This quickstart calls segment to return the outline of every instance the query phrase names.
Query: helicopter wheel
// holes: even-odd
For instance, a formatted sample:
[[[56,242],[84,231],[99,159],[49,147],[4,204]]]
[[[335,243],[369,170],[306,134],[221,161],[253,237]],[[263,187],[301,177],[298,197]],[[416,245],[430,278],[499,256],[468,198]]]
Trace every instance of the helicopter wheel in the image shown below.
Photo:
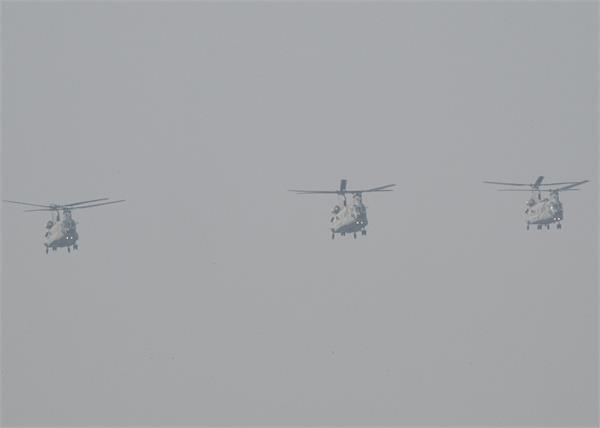
[[[366,236],[367,234],[366,228],[365,230],[364,228],[361,232],[362,236]]]
[[[49,251],[49,249],[47,246],[45,250],[45,251],[47,255]]]
[[[333,240],[335,237],[335,232],[332,232],[331,239]]]
[[[344,236],[345,236],[345,232],[342,232],[341,235]]]
[[[562,225],[559,223],[557,223],[557,229],[562,229]]]
[[[353,234],[353,238],[356,239],[357,237],[357,235],[355,231]]]
[[[530,230],[530,226],[529,223],[527,223],[526,230]]]
[[[69,247],[67,247],[68,254],[69,253],[71,252],[71,248]]]
[[[542,229],[542,225],[537,225],[537,229],[540,230]]]
[[[547,226],[547,230],[550,230],[550,224],[545,225]]]
[[[73,245],[73,250],[78,250],[78,245],[76,244]]]
[[[52,247],[52,250],[55,251],[57,250],[57,247]]]

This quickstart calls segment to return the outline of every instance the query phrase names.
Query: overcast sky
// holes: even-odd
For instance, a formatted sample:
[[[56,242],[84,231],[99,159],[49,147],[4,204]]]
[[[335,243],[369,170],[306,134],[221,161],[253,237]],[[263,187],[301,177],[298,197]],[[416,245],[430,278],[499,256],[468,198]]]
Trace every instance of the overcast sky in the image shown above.
[[[411,2],[169,3],[2,2],[2,198],[60,204],[103,197],[127,199],[127,203],[74,212],[80,236],[79,252],[43,252],[46,213],[23,213],[20,207],[5,205],[2,210],[2,424],[16,426],[183,425],[597,425],[598,377],[598,186],[598,64],[598,6],[596,2],[415,3]],[[560,194],[566,211],[562,230],[526,231],[523,214],[528,193],[501,193],[481,180],[533,181],[540,174],[550,181],[591,180],[578,191]],[[352,188],[398,183],[395,192],[365,195],[370,220],[367,237],[330,239],[328,222],[335,195],[292,195],[287,188],[336,189],[344,177]]]

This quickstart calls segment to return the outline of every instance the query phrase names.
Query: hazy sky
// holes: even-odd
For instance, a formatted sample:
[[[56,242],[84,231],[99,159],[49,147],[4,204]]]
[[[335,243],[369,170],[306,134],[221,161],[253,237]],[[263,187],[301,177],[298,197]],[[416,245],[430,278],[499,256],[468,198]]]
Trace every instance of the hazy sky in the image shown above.
[[[598,377],[597,201],[598,5],[594,2],[414,3],[410,2],[170,3],[2,2],[2,191],[4,199],[64,203],[101,197],[128,199],[125,204],[78,211],[80,251],[44,254],[45,213],[25,213],[17,206],[2,207],[2,424],[16,426],[175,425],[597,425]],[[527,193],[498,193],[484,179],[532,182],[540,174],[553,181],[590,179],[579,191],[560,195],[566,209],[562,230],[526,231],[523,213]],[[297,196],[289,188],[336,188],[344,177],[352,188],[398,183],[396,192],[366,195],[370,221],[368,237],[331,239],[327,221],[335,196]]]

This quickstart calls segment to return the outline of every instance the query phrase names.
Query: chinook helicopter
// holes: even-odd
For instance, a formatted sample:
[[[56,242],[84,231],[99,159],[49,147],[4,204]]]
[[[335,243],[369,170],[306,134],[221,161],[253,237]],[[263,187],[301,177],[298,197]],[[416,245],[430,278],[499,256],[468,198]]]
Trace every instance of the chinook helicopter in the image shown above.
[[[78,202],[67,204],[53,204],[47,205],[37,204],[8,200],[3,201],[7,203],[36,207],[38,209],[28,209],[24,212],[41,211],[51,211],[51,218],[46,225],[47,230],[45,234],[46,242],[44,243],[47,254],[51,248],[54,251],[61,247],[66,247],[68,252],[71,252],[71,246],[73,250],[77,250],[78,246],[77,242],[79,238],[76,228],[76,223],[72,217],[71,210],[78,209],[88,208],[124,202],[126,200],[121,200],[98,203],[94,202],[107,201],[109,198],[101,198],[92,200]]]
[[[527,225],[526,226],[528,231],[531,225],[536,225],[539,231],[545,226],[549,230],[552,223],[556,223],[556,228],[561,230],[562,226],[560,221],[564,219],[563,205],[559,199],[559,193],[563,191],[576,191],[578,186],[588,182],[589,180],[574,182],[541,183],[545,177],[539,176],[534,183],[529,184],[525,183],[514,183],[490,181],[484,181],[484,183],[511,186],[529,187],[529,189],[516,189],[512,188],[506,189],[498,189],[498,191],[527,191],[531,192],[530,198],[526,203],[526,208],[525,212]],[[544,188],[541,186],[563,186],[555,188]],[[548,192],[548,197],[542,198],[542,192]]]
[[[289,190],[298,194],[336,194],[343,197],[342,205],[336,204],[331,212],[330,227],[332,234],[330,239],[335,239],[335,234],[338,233],[344,236],[348,233],[352,233],[355,240],[359,231],[364,236],[367,234],[366,227],[368,223],[367,216],[367,209],[362,200],[362,193],[373,192],[385,192],[392,191],[391,187],[395,186],[395,184],[390,184],[374,188],[363,190],[347,190],[347,179],[341,179],[339,190],[328,191],[310,190]],[[346,196],[348,194],[352,194],[352,200],[348,203]]]

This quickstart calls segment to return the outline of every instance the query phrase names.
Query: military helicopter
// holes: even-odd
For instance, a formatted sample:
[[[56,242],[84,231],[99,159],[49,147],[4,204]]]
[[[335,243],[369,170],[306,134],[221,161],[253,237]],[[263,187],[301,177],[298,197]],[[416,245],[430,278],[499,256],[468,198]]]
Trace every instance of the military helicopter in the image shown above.
[[[525,183],[516,183],[489,181],[483,183],[513,186],[529,187],[529,189],[497,189],[500,191],[527,191],[531,192],[531,197],[526,203],[526,210],[525,210],[527,226],[526,227],[528,231],[531,225],[536,225],[538,230],[542,229],[544,224],[548,230],[552,223],[556,223],[556,228],[561,230],[562,226],[560,221],[564,219],[563,205],[559,199],[559,193],[563,191],[576,191],[578,186],[588,182],[589,180],[574,182],[541,183],[545,177],[539,176],[534,183],[529,184]],[[563,186],[556,188],[542,188],[542,186]],[[548,197],[542,198],[542,192],[548,192]]]
[[[76,223],[72,217],[71,210],[78,209],[88,208],[124,202],[124,200],[120,200],[98,203],[95,202],[106,201],[109,198],[102,198],[91,200],[78,202],[67,204],[54,204],[46,205],[7,200],[3,202],[34,207],[38,209],[28,209],[24,212],[41,211],[51,211],[51,218],[46,225],[47,230],[45,234],[46,242],[44,243],[47,255],[50,248],[54,251],[61,247],[66,247],[68,252],[71,252],[71,247],[75,250],[79,249],[77,243],[79,236],[76,230]]]
[[[336,204],[331,212],[330,227],[332,233],[331,238],[334,239],[336,232],[344,236],[348,233],[352,233],[355,240],[359,231],[364,236],[367,234],[366,227],[368,223],[367,216],[367,207],[363,204],[362,197],[362,193],[373,192],[383,192],[392,191],[391,187],[395,186],[395,184],[390,184],[374,188],[363,190],[347,190],[347,179],[341,179],[339,190],[328,191],[312,190],[289,190],[298,194],[336,194],[343,197],[342,205]],[[349,204],[346,197],[347,193],[352,195],[352,199]]]

